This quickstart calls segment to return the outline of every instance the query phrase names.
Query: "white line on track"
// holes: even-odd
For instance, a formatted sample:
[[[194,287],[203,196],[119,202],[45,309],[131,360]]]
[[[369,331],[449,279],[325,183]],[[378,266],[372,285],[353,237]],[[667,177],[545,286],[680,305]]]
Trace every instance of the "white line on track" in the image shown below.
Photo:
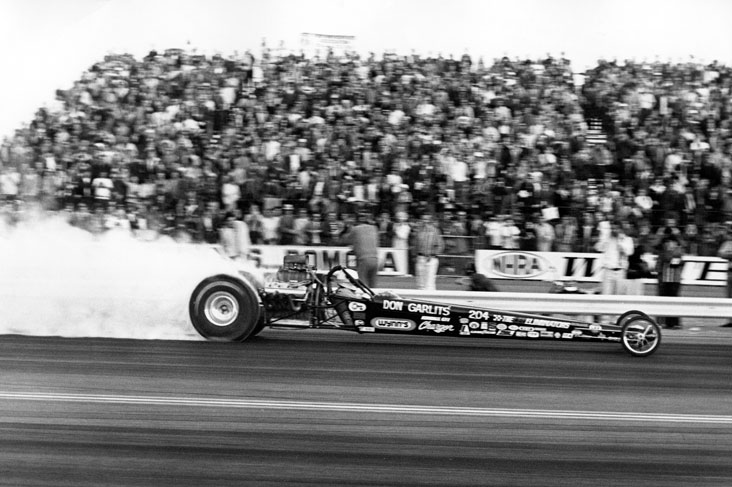
[[[720,415],[671,414],[651,413],[594,411],[548,410],[495,408],[478,408],[354,403],[290,401],[276,400],[232,399],[213,398],[107,395],[47,393],[0,392],[0,399],[22,401],[68,402],[114,404],[186,406],[217,408],[245,408],[337,412],[384,413],[399,414],[486,417],[570,419],[579,420],[629,421],[712,424],[721,424],[732,425],[732,416]]]

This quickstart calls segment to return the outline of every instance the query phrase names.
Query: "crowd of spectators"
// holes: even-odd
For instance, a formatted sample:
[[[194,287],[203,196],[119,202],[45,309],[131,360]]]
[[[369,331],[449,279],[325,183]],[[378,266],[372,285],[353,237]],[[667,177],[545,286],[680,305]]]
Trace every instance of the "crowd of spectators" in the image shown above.
[[[383,245],[406,244],[394,229],[431,212],[445,237],[447,253],[462,254],[477,248],[514,248],[555,251],[592,251],[605,228],[615,220],[642,245],[651,245],[670,220],[674,222],[689,254],[715,255],[732,213],[730,106],[731,68],[715,63],[599,62],[578,85],[568,59],[514,60],[505,57],[488,63],[471,58],[376,55],[275,56],[265,50],[261,55],[206,56],[172,48],[137,60],[132,55],[111,55],[91,67],[70,89],[57,91],[61,110],[40,109],[31,123],[0,145],[0,223],[13,224],[29,207],[64,214],[72,224],[96,233],[118,228],[152,239],[164,233],[180,241],[219,242],[222,227],[245,221],[252,244],[338,245],[358,213],[370,212],[380,231]]]

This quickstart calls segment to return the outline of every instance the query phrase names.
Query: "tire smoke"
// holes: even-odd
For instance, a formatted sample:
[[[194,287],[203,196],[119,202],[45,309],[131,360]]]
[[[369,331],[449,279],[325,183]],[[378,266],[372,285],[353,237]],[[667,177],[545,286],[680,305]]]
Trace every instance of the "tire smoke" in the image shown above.
[[[168,239],[146,242],[137,241],[126,232],[111,231],[98,237],[71,226],[58,216],[21,224],[11,229],[0,232],[0,334],[12,334],[75,337],[98,337],[182,340],[202,340],[189,322],[188,301],[195,286],[206,277],[220,273],[236,273],[239,266],[221,256],[213,247],[202,245],[178,244]]]

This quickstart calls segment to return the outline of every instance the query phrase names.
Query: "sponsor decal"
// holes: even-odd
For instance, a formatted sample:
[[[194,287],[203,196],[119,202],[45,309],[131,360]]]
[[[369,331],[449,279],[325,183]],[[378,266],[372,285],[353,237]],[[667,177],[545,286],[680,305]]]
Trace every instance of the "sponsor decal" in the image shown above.
[[[540,326],[552,328],[569,329],[570,327],[570,323],[554,320],[541,319],[533,318],[526,318],[526,324],[530,325]]]
[[[562,334],[558,332],[555,332],[553,337],[558,339],[562,337]]]
[[[355,312],[361,312],[366,310],[366,306],[364,303],[356,302],[350,302],[348,306],[348,310]]]
[[[508,329],[514,331],[518,330],[519,328],[519,326],[515,325],[512,325],[508,326]]]
[[[591,324],[589,327],[589,331],[593,333],[598,333],[602,331],[602,326],[598,324]]]
[[[516,331],[515,334],[516,337],[520,337],[523,338],[527,337],[527,333],[522,331]]]
[[[502,331],[507,329],[508,327],[509,326],[502,323],[496,325],[496,329]]]
[[[573,339],[575,335],[572,333],[564,333],[560,336],[564,339]]]
[[[460,335],[468,335],[468,337],[471,333],[471,330],[469,326],[467,325],[462,325],[460,329]]]
[[[507,330],[503,329],[505,330],[498,330],[496,334],[498,336],[513,336],[515,332],[513,331]]]
[[[444,306],[426,303],[408,303],[407,308],[408,312],[418,313],[428,315],[450,316],[450,306]]]
[[[434,323],[429,321],[425,321],[420,324],[418,329],[421,330],[433,331],[434,333],[438,334],[450,331],[453,331],[454,327],[451,325],[447,325],[439,323]]]
[[[534,253],[515,251],[510,252],[500,252],[488,257],[487,267],[496,275],[507,278],[511,278],[530,279],[541,275],[548,271],[551,267],[550,263],[543,257]]]
[[[400,301],[384,300],[382,304],[382,308],[385,310],[400,311],[402,311],[404,303],[404,302]]]
[[[477,322],[470,322],[469,325],[470,328],[476,330],[481,328],[481,324]]]
[[[490,320],[490,314],[488,311],[482,310],[469,310],[468,313],[469,319],[474,320]]]
[[[573,335],[578,337],[583,335],[581,334],[583,334],[581,330],[577,329],[576,329],[572,331],[572,333]]]
[[[403,331],[411,331],[416,328],[416,324],[414,321],[406,319],[396,319],[380,317],[371,320],[371,324],[374,328],[383,329],[387,329]]]
[[[467,324],[469,321],[469,319],[464,317],[462,318],[460,318],[459,322],[462,324]]]
[[[540,337],[540,333],[535,331],[531,331],[526,333],[529,338],[538,338]]]
[[[364,320],[354,320],[355,326],[360,327],[365,326],[365,324]]]
[[[502,315],[494,314],[496,315],[492,315],[492,320],[496,322],[511,323],[515,322],[516,316]]]
[[[552,338],[554,337],[554,333],[550,331],[544,330],[540,332],[540,336],[543,338]]]

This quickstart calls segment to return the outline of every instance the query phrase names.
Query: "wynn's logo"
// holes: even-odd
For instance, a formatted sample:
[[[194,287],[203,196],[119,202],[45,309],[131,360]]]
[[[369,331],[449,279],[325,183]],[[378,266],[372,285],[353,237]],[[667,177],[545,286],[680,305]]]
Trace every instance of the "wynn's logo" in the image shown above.
[[[403,331],[411,331],[416,329],[416,324],[414,321],[406,319],[396,319],[379,317],[371,320],[371,325],[378,329],[385,329]]]

